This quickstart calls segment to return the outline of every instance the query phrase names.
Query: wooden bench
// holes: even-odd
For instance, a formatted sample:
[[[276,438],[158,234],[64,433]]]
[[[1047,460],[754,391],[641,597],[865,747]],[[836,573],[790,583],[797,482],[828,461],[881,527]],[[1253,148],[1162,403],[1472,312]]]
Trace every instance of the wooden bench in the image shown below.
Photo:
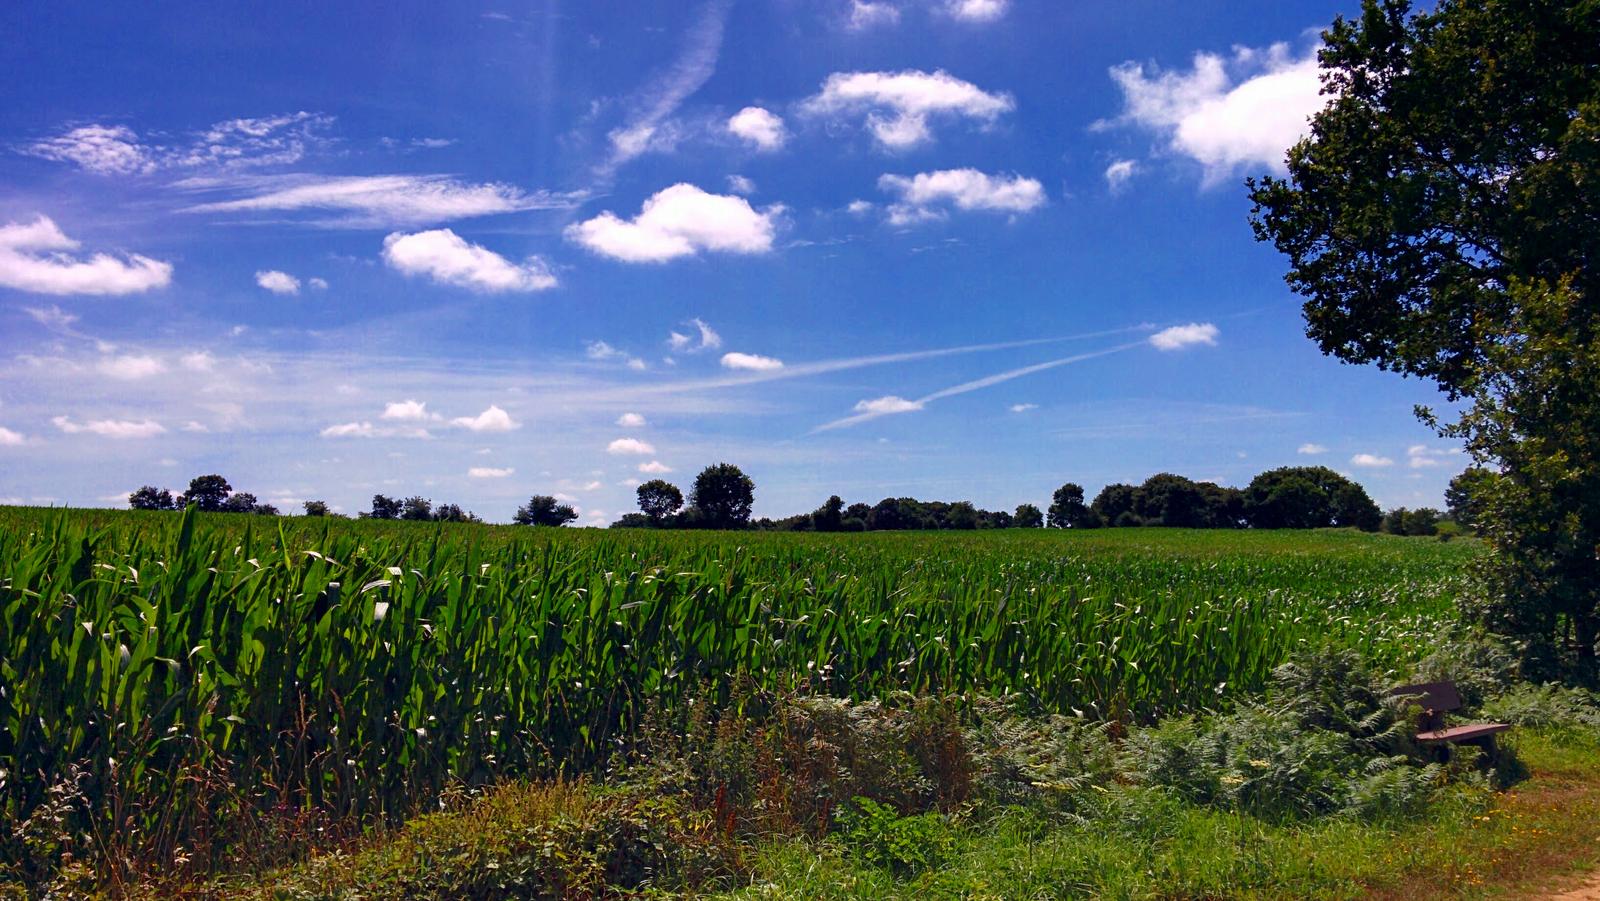
[[[1492,755],[1495,749],[1495,735],[1510,728],[1510,724],[1496,723],[1484,723],[1447,726],[1445,715],[1461,708],[1464,704],[1454,683],[1446,681],[1402,686],[1392,690],[1389,695],[1413,698],[1424,710],[1419,722],[1416,739],[1420,744],[1441,748],[1447,758],[1450,746],[1457,744],[1470,744],[1479,746]]]

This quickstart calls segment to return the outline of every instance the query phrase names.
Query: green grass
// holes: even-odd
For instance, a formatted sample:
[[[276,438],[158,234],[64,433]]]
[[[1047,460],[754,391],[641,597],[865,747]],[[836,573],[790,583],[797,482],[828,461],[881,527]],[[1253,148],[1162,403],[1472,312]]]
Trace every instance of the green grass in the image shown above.
[[[975,691],[1014,697],[1030,710],[1136,720],[1218,704],[1262,686],[1272,668],[1299,648],[1327,642],[1359,649],[1366,658],[1398,666],[1417,657],[1443,629],[1474,546],[1343,532],[1261,533],[1160,530],[848,535],[604,532],[505,527],[2,509],[0,517],[0,823],[20,822],[61,791],[83,798],[72,817],[80,853],[111,848],[146,862],[216,866],[241,839],[236,826],[261,818],[363,824],[409,816],[452,788],[529,774],[577,773],[597,767],[632,734],[646,709],[669,709],[692,696],[724,702],[751,688],[867,696]]]

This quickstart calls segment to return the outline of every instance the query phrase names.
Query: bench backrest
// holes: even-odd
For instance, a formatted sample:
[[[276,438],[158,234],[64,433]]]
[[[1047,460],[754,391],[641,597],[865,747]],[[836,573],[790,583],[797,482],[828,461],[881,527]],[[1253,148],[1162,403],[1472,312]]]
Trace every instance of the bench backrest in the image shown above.
[[[1416,697],[1416,703],[1424,709],[1422,728],[1426,729],[1443,727],[1443,713],[1460,709],[1464,704],[1454,682],[1440,682],[1415,684],[1398,687],[1388,692],[1392,696]]]

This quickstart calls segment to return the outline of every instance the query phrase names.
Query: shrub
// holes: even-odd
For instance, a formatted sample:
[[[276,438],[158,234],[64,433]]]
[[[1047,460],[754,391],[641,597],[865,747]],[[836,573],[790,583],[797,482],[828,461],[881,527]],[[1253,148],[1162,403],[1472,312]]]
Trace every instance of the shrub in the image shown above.
[[[901,817],[893,809],[863,797],[857,797],[839,812],[837,836],[850,853],[875,865],[885,867],[902,877],[942,866],[955,850],[955,842],[943,817],[933,812]]]

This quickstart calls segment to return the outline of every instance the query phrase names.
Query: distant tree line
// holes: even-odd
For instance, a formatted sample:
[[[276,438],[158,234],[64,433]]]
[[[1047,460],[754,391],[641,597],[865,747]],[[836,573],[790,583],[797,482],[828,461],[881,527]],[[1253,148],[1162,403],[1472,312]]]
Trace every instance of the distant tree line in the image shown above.
[[[813,511],[778,519],[751,519],[755,484],[738,466],[720,462],[699,472],[686,496],[677,486],[658,478],[636,486],[639,513],[624,514],[612,527],[671,529],[741,529],[831,532],[972,530],[1026,528],[1084,529],[1152,526],[1231,529],[1261,529],[1345,527],[1403,535],[1436,535],[1442,522],[1473,528],[1494,474],[1471,468],[1453,480],[1447,493],[1448,515],[1430,508],[1398,508],[1383,514],[1361,486],[1326,467],[1285,467],[1260,473],[1242,490],[1168,473],[1159,473],[1138,484],[1110,483],[1089,502],[1082,486],[1068,482],[1055,490],[1045,510],[1026,502],[1009,512],[984,510],[967,501],[925,501],[910,497],[885,498],[874,504],[846,503],[836,494]],[[129,495],[133,509],[172,510],[191,504],[204,511],[278,515],[278,509],[247,492],[236,492],[220,474],[192,479],[188,491],[174,497],[169,490],[147,485]],[[454,503],[436,504],[421,495],[399,498],[375,494],[369,510],[358,514],[363,519],[446,522],[481,522],[482,518]],[[552,495],[533,495],[511,518],[518,525],[560,527],[577,520],[577,510]],[[322,500],[303,503],[306,516],[336,516]]]
[[[845,502],[836,494],[814,511],[778,519],[748,520],[754,485],[735,467],[722,463],[699,474],[685,508],[682,490],[661,479],[652,480],[636,488],[640,512],[624,515],[614,526],[657,528],[754,528],[759,530],[841,532],[917,530],[965,530],[1050,527],[1083,529],[1107,527],[1160,526],[1195,528],[1296,528],[1351,527],[1374,532],[1384,524],[1383,514],[1361,486],[1326,467],[1286,467],[1259,474],[1242,490],[1165,473],[1156,474],[1139,485],[1111,484],[1088,502],[1082,486],[1068,482],[1055,491],[1045,511],[1028,502],[1009,512],[984,510],[967,501],[926,501],[909,497],[885,498],[873,505]]]
[[[129,507],[136,510],[180,510],[190,505],[207,512],[226,512],[276,516],[280,512],[274,505],[260,502],[254,493],[240,491],[236,492],[226,478],[216,473],[194,477],[191,481],[188,490],[175,496],[169,489],[148,485],[141,487],[129,495]]]

